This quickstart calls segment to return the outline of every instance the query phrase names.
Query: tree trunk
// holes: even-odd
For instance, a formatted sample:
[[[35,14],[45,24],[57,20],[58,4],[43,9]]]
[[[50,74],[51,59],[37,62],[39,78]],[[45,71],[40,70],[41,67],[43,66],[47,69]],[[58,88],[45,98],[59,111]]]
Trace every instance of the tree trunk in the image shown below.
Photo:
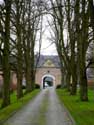
[[[32,55],[31,60],[31,82],[32,90],[34,90],[35,86],[35,77],[34,64],[34,51],[32,49],[32,53],[31,57]]]
[[[81,75],[80,78],[81,82],[80,80],[80,97],[81,101],[88,101],[88,91],[87,78],[85,68],[84,71],[82,71],[80,75]]]
[[[32,53],[31,55],[32,48],[34,50],[32,46],[32,42],[34,42],[30,39],[34,36],[32,35],[30,35],[32,30],[31,25],[32,25],[31,22],[31,0],[30,0],[26,3],[28,3],[28,28],[26,42],[25,48],[26,46],[25,51],[26,49],[25,54],[25,58],[26,66],[26,70],[25,75],[26,73],[25,77],[26,75],[26,91],[27,93],[31,91],[32,89],[32,85],[31,82],[32,84],[31,73],[31,68],[34,66],[31,66],[31,61],[33,61],[33,59],[31,59]]]
[[[86,4],[87,4],[85,0],[82,0],[82,30],[81,34],[80,49],[80,99],[83,101],[88,101],[88,90],[87,81],[86,70],[86,66],[85,61],[86,63],[86,59],[85,56],[86,58],[86,53],[88,45],[88,24],[89,18],[88,9],[88,5],[87,7],[87,11],[85,10],[86,8]]]
[[[21,98],[23,95],[22,87],[23,73],[23,53],[21,52],[23,52],[22,48],[23,50],[22,43],[22,35],[21,22],[20,23],[21,18],[20,20],[21,17],[20,8],[21,10],[20,1],[19,0],[15,1],[16,3],[16,28],[17,32],[16,30],[17,40],[17,98]]]
[[[20,36],[18,35],[17,34],[18,38],[17,36],[18,40],[17,43],[18,41],[17,46],[17,52],[18,50],[17,55],[17,98],[21,98],[23,95],[22,85],[23,75],[23,64],[22,59],[23,61],[22,56],[22,49],[20,41],[21,42]]]
[[[75,81],[74,81],[71,86],[70,93],[72,95],[76,95],[77,87],[77,85]]]
[[[77,69],[76,64],[72,69],[72,79],[71,83],[72,81],[71,86],[70,94],[72,95],[76,95],[77,89],[77,71],[76,73]]]
[[[17,46],[17,98],[21,98],[23,95],[22,87],[23,73],[23,61],[22,56],[23,58],[22,53],[22,46],[20,42],[21,42],[21,38],[20,40],[21,35],[20,37],[18,33],[17,36],[17,41],[18,39],[17,43],[18,41]],[[20,33],[21,33],[21,32],[20,31]]]
[[[75,57],[76,53],[75,55],[75,43],[76,41],[75,36],[74,25],[71,24],[71,10],[72,12],[71,7],[71,1],[70,0],[66,1],[68,2],[68,9],[67,14],[68,28],[69,37],[70,45],[71,56],[71,60],[69,66],[67,67],[71,68],[68,70],[71,70],[71,76],[72,80],[71,83],[72,81],[71,85],[71,89],[70,93],[71,95],[75,95],[76,93],[77,88],[76,87],[77,82],[76,75],[76,70],[75,59],[76,61]],[[74,20],[75,22],[75,17]]]
[[[17,73],[17,97],[18,99],[22,97],[23,96],[22,85],[22,73],[23,72],[19,71]]]
[[[25,72],[26,80],[26,91],[27,93],[31,91],[32,90],[31,81],[31,69],[30,60],[29,62],[30,58],[31,57],[27,58],[26,63],[26,68]]]
[[[31,30],[31,36],[32,34],[31,39],[31,57],[30,55],[31,59],[31,82],[32,90],[34,90],[35,86],[35,61],[34,57],[35,59],[34,54],[35,41],[34,30],[34,25]],[[35,24],[35,23],[34,22],[34,24]]]
[[[67,90],[70,91],[71,84],[70,83],[71,73],[68,72],[66,75],[66,80]]]
[[[64,71],[61,71],[61,87],[63,88],[65,83],[64,82]]]
[[[11,5],[11,1],[9,0],[7,0],[5,3],[6,14],[5,19],[5,29],[4,44],[3,59],[3,71],[4,77],[3,92],[3,100],[2,107],[5,107],[9,105],[10,103],[10,67],[9,60],[9,56],[10,52],[9,54],[10,48],[9,42],[10,38],[10,19]]]

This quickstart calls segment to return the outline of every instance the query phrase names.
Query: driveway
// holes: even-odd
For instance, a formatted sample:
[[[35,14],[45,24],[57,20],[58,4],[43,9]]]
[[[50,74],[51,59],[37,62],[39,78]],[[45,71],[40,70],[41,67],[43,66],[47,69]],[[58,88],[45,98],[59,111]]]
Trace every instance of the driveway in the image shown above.
[[[73,123],[72,119],[69,114],[66,110],[65,107],[62,106],[54,88],[47,88],[43,90],[38,94],[38,95],[20,110],[16,113],[3,124],[6,125],[73,125]]]

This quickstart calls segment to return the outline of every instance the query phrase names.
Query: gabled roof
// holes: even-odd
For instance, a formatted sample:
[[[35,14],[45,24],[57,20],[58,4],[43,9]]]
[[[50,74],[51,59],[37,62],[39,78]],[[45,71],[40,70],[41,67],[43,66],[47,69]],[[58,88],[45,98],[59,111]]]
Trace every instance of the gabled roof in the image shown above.
[[[60,68],[60,60],[58,56],[56,55],[40,55],[39,61],[37,66],[38,68],[41,67],[55,67]],[[46,65],[47,62],[49,62],[49,64],[51,63],[51,65],[50,65]]]
[[[40,55],[40,57],[37,63],[37,56],[35,56],[35,68],[36,66],[36,62],[37,64],[37,68],[46,67],[53,67],[60,68],[60,60],[58,56],[56,55]],[[10,63],[12,67],[12,64],[15,65],[17,64],[17,60],[16,57],[12,56],[10,56]],[[0,62],[0,67],[2,70],[2,66]]]

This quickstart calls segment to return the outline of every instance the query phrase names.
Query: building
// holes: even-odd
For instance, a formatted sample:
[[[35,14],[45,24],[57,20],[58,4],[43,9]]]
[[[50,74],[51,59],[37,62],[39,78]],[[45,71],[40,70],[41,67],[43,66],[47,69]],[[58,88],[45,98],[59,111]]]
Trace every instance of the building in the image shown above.
[[[35,66],[36,67],[35,70],[36,68],[35,82],[36,85],[40,86],[40,88],[44,88],[49,86],[53,86],[56,87],[60,85],[61,85],[61,74],[60,61],[58,56],[57,55],[51,56],[53,55],[40,55],[40,57],[38,61],[37,62],[37,58],[34,59],[36,59],[35,63],[36,61]],[[94,88],[94,63],[88,67],[87,72],[88,86]],[[11,86],[9,86],[13,89],[16,89],[17,87],[17,77],[15,72],[13,71],[11,71]],[[1,69],[0,74],[0,92],[2,91],[3,83],[3,73]],[[23,80],[22,84],[25,86],[26,85],[26,81],[24,75],[23,76]]]
[[[36,71],[35,83],[39,85],[40,85],[41,88],[44,88],[48,86],[54,86],[55,87],[61,84],[61,74],[60,65],[60,61],[58,56],[49,56],[45,55],[47,56],[41,55],[37,66]]]
[[[92,63],[87,69],[87,73],[86,71],[87,75],[88,83],[89,88],[94,88],[94,63]]]

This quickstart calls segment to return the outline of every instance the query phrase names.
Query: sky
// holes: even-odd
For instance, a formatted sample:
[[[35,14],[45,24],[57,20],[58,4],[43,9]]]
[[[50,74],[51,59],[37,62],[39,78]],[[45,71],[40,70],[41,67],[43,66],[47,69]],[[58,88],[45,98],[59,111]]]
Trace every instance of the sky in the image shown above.
[[[43,31],[45,31],[42,36],[42,41],[41,54],[48,55],[57,55],[57,51],[54,43],[53,44],[51,40],[48,39],[51,39],[51,28],[50,28],[47,20],[51,20],[50,16],[48,15],[46,16],[44,16],[43,19]],[[35,47],[35,52],[37,52],[39,47],[38,46],[38,42]]]
[[[3,3],[3,0],[0,0],[0,3]]]
[[[57,55],[57,53],[56,48],[54,42],[52,45],[52,41],[49,40],[49,38],[51,38],[50,30],[51,30],[48,25],[47,18],[50,18],[47,16],[46,15],[43,19],[43,30],[45,30],[45,31],[42,36],[42,43],[41,50],[41,54],[46,55]],[[35,53],[38,52],[39,46],[38,47],[38,42],[36,42],[35,49]],[[4,0],[0,0],[0,5],[3,1]]]
[[[43,21],[43,31],[45,28],[45,32],[43,33],[42,40],[41,54],[46,55],[58,55],[55,44],[53,43],[52,45],[52,41],[49,39],[52,39],[51,36],[52,31],[48,23],[48,20],[51,21],[51,17],[49,15],[45,15],[47,16],[44,16]],[[67,39],[67,31],[65,28],[64,30],[63,34],[64,32],[64,36],[65,46],[67,42],[66,43]],[[38,44],[38,43],[37,41],[35,48],[35,52],[38,52],[38,47],[39,49]]]

